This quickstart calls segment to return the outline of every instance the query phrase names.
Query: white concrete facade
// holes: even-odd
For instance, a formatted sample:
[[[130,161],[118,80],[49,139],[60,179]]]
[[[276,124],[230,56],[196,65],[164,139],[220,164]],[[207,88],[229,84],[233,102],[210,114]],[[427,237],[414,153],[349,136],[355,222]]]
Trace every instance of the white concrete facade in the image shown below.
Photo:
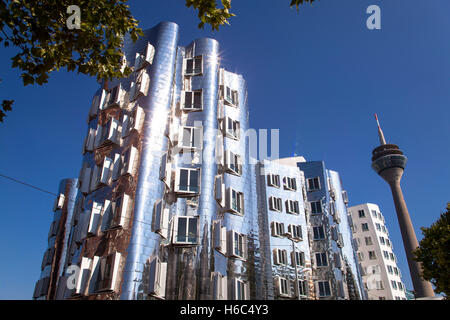
[[[358,258],[363,271],[363,282],[368,294],[369,300],[406,300],[405,287],[401,278],[402,275],[398,266],[397,261],[385,222],[384,216],[382,214],[378,205],[369,203],[357,205],[349,208],[349,213],[353,221],[352,229],[354,238],[358,247]]]

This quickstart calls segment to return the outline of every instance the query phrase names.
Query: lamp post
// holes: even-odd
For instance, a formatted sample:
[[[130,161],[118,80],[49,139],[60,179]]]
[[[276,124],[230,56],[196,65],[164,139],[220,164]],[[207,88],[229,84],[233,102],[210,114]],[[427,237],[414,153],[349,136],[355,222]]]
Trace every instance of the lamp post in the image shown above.
[[[295,275],[295,290],[297,298],[297,300],[300,300],[299,286],[298,273],[297,264],[297,260],[296,251],[295,242],[290,233],[285,233],[284,236],[286,236],[292,243],[292,247],[294,259]]]

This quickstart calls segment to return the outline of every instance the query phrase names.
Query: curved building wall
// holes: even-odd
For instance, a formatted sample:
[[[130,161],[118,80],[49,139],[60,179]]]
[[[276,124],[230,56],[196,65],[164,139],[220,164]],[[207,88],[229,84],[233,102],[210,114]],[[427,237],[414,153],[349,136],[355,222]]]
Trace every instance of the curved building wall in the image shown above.
[[[142,299],[146,294],[144,287],[145,280],[143,278],[144,266],[149,256],[156,254],[159,248],[160,237],[149,230],[152,223],[152,214],[155,201],[163,195],[163,185],[159,178],[159,173],[162,154],[167,150],[167,139],[164,134],[171,105],[173,78],[178,38],[178,26],[174,23],[164,22],[144,32],[144,36],[141,40],[132,46],[129,40],[126,44],[127,52],[127,59],[131,54],[130,61],[137,50],[142,52],[148,41],[155,47],[155,55],[152,64],[149,68],[150,83],[147,96],[140,98],[139,103],[145,111],[145,119],[143,130],[142,144],[140,150],[141,157],[139,169],[139,177],[136,188],[132,233],[129,245],[127,249],[127,258],[123,276],[123,283],[121,291],[121,299]]]

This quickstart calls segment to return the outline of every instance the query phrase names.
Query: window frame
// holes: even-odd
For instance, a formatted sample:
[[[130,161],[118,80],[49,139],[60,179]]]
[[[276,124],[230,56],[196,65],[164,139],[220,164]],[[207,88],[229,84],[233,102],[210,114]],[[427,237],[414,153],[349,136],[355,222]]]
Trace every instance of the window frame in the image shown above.
[[[280,176],[278,174],[270,173],[268,174],[267,175],[267,185],[272,187],[279,188],[280,188]]]
[[[175,183],[175,192],[179,193],[180,194],[200,194],[201,186],[201,168],[193,168],[179,167],[181,168],[177,168],[176,172]],[[184,171],[188,171],[187,182],[187,190],[181,189],[180,188],[181,172]],[[191,190],[191,184],[190,186],[192,176],[191,175],[192,172],[197,172],[197,187],[196,185],[197,190]]]
[[[204,98],[203,89],[199,89],[197,90],[183,90],[181,93],[180,110],[188,112],[203,111],[204,107]],[[190,108],[186,107],[186,102],[188,101],[187,96],[189,92],[191,94],[190,103],[191,107]],[[200,106],[197,106],[196,101],[196,94],[200,94]]]
[[[243,217],[245,210],[244,202],[245,203],[244,193],[237,190],[231,187],[230,186],[227,190],[227,210],[232,213]],[[236,201],[233,201],[233,195],[236,195]],[[233,206],[234,202],[236,202],[236,207]]]
[[[199,227],[199,216],[173,216],[173,228],[172,243],[176,245],[198,245]],[[183,241],[179,240],[180,234],[180,219],[186,219],[184,238],[187,240]],[[195,236],[189,237],[191,225],[191,220],[195,220]],[[193,237],[194,241],[190,241]]]
[[[307,184],[307,188],[308,192],[312,192],[316,191],[321,190],[321,187],[320,178],[318,175],[317,177],[309,178],[308,177],[306,182]]]
[[[287,199],[285,203],[286,209],[286,213],[288,213],[292,214],[297,215],[300,213],[299,202],[300,201],[296,200]]]
[[[204,63],[203,55],[199,55],[189,58],[184,58],[184,62],[183,60],[184,65],[183,72],[185,76],[194,76],[203,74],[203,61]],[[188,73],[188,65],[188,61],[192,61],[192,71]],[[199,69],[197,65],[199,60],[200,60],[200,67]]]
[[[283,178],[283,186],[284,190],[297,191],[297,185],[296,178],[294,178],[286,176],[286,177]]]
[[[328,267],[329,265],[328,257],[326,252],[315,252],[315,264],[317,268]],[[317,258],[320,257],[320,259]],[[325,261],[325,265],[324,263]]]
[[[270,196],[269,199],[269,209],[276,212],[283,212],[282,199],[274,196]]]

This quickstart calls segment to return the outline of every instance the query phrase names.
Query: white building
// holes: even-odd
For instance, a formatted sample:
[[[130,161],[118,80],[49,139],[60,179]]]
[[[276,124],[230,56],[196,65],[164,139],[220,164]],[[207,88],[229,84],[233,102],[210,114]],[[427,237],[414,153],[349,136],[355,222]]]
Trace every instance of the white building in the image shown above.
[[[369,203],[357,205],[349,208],[349,213],[353,221],[353,236],[358,247],[358,256],[363,272],[363,282],[368,294],[369,300],[406,300],[405,289],[404,285],[401,279],[401,273],[398,267],[396,257],[393,251],[392,243],[389,238],[389,234],[386,226],[384,217],[380,211],[378,205]]]

